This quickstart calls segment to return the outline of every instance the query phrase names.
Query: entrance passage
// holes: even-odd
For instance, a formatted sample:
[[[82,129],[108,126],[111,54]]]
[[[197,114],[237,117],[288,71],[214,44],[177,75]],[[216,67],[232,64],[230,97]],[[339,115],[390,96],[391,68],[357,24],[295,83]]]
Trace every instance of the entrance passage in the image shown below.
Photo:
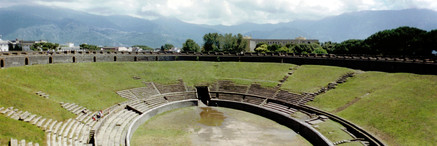
[[[200,101],[206,105],[208,105],[208,104],[211,99],[209,92],[209,90],[208,86],[196,86],[197,93],[197,97]]]

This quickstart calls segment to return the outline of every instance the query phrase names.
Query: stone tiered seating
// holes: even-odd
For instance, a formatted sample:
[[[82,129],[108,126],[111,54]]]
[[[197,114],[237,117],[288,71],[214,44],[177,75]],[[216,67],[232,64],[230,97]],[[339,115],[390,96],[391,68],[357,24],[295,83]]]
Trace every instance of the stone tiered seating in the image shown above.
[[[240,102],[243,100],[243,96],[241,95],[224,94],[220,94],[218,98],[218,99],[227,100],[235,101]]]
[[[134,100],[138,99],[137,96],[136,96],[129,90],[124,90],[120,91],[115,92],[120,96],[124,98],[126,98],[130,100]]]
[[[151,108],[159,105],[165,103],[169,102],[162,97],[164,96],[160,96],[158,97],[149,99],[144,102]]]
[[[155,87],[154,83],[150,82],[144,82],[145,86],[144,88],[143,86],[143,92],[145,96],[146,94],[146,97],[149,97],[155,95],[160,94],[160,93],[156,87]]]
[[[292,104],[297,104],[301,99],[302,97],[303,99],[303,95],[293,94],[295,93],[290,93],[286,91],[280,90],[275,98],[282,101]]]
[[[293,109],[283,105],[277,103],[269,102],[268,103],[263,105],[264,106],[268,108],[282,112],[287,114],[291,114],[297,111],[298,110]]]
[[[277,89],[264,88],[260,86],[262,85],[256,84],[251,84],[250,88],[249,86],[248,94],[257,95],[264,97],[271,97],[275,94],[276,90]]]
[[[96,135],[96,142],[98,146],[115,145],[124,145],[124,135],[126,135],[127,130],[126,128],[128,124],[132,122],[132,120],[140,114],[136,114],[138,113],[128,110],[124,109],[117,112],[111,114],[105,121],[99,129],[99,130]]]
[[[137,100],[127,105],[130,107],[141,113],[143,113],[149,109],[149,105],[145,103],[147,102],[144,100]]]
[[[74,103],[61,103],[61,106],[71,112],[77,115],[84,112],[88,112],[88,110],[84,107],[77,105]]]
[[[11,138],[10,142],[10,146],[39,146],[39,145],[38,143],[28,142],[26,144],[26,141],[24,139],[19,141],[16,139]]]
[[[185,94],[186,93],[177,93],[173,94],[168,94],[163,97],[169,101],[169,102],[182,100],[186,99]]]
[[[210,91],[218,91],[218,82],[213,84],[208,85]]]
[[[156,88],[158,89],[161,94],[169,93],[174,92],[185,92],[186,90],[183,82],[181,81],[180,80],[178,84],[164,85],[159,84],[155,84]]]
[[[196,97],[196,93],[194,92],[186,92],[184,93],[185,99],[198,99]]]
[[[218,81],[219,86],[218,91],[230,92],[241,93],[246,93],[246,92],[248,88],[247,86],[238,85],[234,85],[231,81]]]
[[[259,105],[266,99],[262,98],[254,97],[250,96],[246,96],[243,101],[244,102],[251,103],[252,104]]]

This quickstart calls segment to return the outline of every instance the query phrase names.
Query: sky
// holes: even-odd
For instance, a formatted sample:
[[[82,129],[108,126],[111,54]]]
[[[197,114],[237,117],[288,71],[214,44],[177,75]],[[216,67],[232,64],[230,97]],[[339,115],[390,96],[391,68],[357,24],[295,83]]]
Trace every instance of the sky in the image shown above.
[[[169,17],[178,19],[189,23],[215,25],[235,25],[243,23],[255,23],[262,24],[269,23],[273,24],[298,20],[318,20],[330,16],[339,15],[343,13],[355,12],[367,10],[397,10],[414,8],[423,9],[429,9],[437,11],[437,0],[121,0],[40,0],[0,0],[0,7],[7,7],[19,5],[39,5],[60,8],[65,8],[101,15],[127,15],[140,18],[149,19],[156,19],[162,17]]]

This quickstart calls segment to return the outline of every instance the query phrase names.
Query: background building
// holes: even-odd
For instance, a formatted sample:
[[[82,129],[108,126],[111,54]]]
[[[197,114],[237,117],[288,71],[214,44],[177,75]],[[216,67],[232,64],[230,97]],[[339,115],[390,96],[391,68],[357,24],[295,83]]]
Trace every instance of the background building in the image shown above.
[[[314,43],[319,43],[319,40],[315,39],[307,39],[303,37],[298,37],[294,39],[253,39],[250,37],[245,37],[246,40],[248,40],[248,44],[246,50],[247,51],[254,52],[255,48],[257,44],[263,42],[269,45],[271,45],[275,44],[284,46],[284,45],[288,44],[292,44],[309,43],[307,44]]]
[[[2,40],[2,36],[0,34],[0,52],[10,51],[9,50],[9,41],[5,40]]]

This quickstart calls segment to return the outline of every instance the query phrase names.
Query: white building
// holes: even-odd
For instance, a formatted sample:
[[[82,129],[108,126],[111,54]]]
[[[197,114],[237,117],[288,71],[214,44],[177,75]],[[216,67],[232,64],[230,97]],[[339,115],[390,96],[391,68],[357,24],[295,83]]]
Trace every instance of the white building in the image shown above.
[[[78,51],[80,50],[80,46],[75,46],[74,43],[70,42],[67,43],[62,45],[61,46],[59,50],[60,51]]]
[[[125,51],[132,52],[132,47],[118,47],[117,51]]]
[[[10,41],[5,41],[1,39],[1,34],[0,37],[0,52],[4,52],[9,51],[9,44],[8,46],[9,42]]]

